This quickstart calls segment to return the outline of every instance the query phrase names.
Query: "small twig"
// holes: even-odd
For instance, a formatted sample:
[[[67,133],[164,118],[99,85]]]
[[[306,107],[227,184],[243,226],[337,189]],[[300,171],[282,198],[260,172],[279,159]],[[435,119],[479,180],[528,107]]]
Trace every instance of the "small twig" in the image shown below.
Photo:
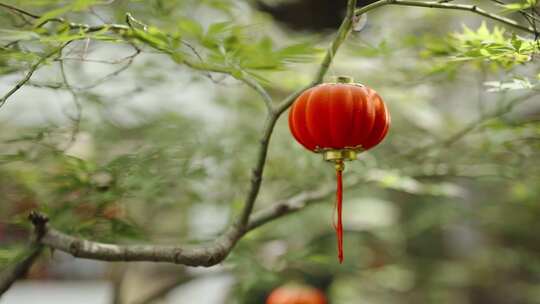
[[[65,68],[64,62],[60,59],[59,61],[60,70],[63,82],[66,88],[70,93],[72,97],[73,102],[75,106],[76,116],[72,117],[71,115],[67,115],[70,120],[72,121],[73,125],[68,143],[66,145],[61,151],[65,151],[69,149],[75,142],[80,129],[80,124],[82,117],[82,106],[80,102],[78,94],[74,90],[69,82]]]
[[[201,63],[205,62],[200,54],[193,45],[189,43],[183,39],[181,39],[182,44],[186,46],[187,48],[191,50],[194,55],[198,58]],[[207,72],[206,75],[211,81],[215,82],[215,80],[213,78],[211,73]]]
[[[12,10],[15,14],[15,15],[21,19],[24,24],[22,25],[18,25],[15,20],[16,19],[11,19],[12,24],[16,27],[27,26],[32,26],[32,22],[29,21],[28,16],[29,18],[28,13],[10,5],[0,3],[0,7],[7,8],[8,10]],[[31,16],[30,16],[30,17],[34,18]]]
[[[40,16],[29,12],[13,6],[8,4],[2,3],[0,1],[0,7],[2,7],[15,12],[19,14],[23,15],[36,19],[40,18]]]
[[[487,122],[500,117],[508,113],[518,105],[530,99],[531,98],[540,94],[540,92],[536,91],[535,92],[515,98],[508,102],[503,106],[487,114],[481,116],[467,124],[461,129],[445,139],[411,149],[403,153],[397,155],[398,158],[409,158],[413,157],[416,159],[420,158],[433,148],[448,148],[466,135],[475,130]]]
[[[141,52],[141,50],[136,46],[132,44],[132,45],[135,50],[133,54],[122,59],[122,61],[127,61],[126,64],[119,68],[88,85],[80,87],[74,87],[75,91],[76,90],[82,91],[91,89],[96,87],[106,82],[112,78],[117,76],[128,69],[132,66],[135,59]]]
[[[55,59],[57,61],[70,61],[68,60],[100,63],[113,65],[120,64],[126,62],[123,66],[96,80],[89,84],[82,86],[76,86],[70,85],[73,90],[78,92],[87,90],[92,89],[108,81],[112,78],[118,75],[126,70],[133,65],[135,59],[142,51],[135,45],[131,44],[135,51],[134,53],[121,59],[112,61],[87,59],[75,58],[68,57]],[[28,85],[40,88],[59,89],[67,89],[64,83],[50,83],[32,82],[30,81],[26,84]]]
[[[127,13],[126,14],[126,22],[130,28],[134,28],[132,22],[139,25],[143,27],[143,31],[148,31],[148,25],[142,22],[137,19],[135,19],[129,12]]]
[[[61,47],[57,48],[53,51],[40,58],[36,63],[32,65],[30,69],[26,74],[23,79],[22,79],[10,90],[4,95],[0,99],[0,108],[4,105],[10,97],[26,84],[31,78],[35,71],[45,62],[51,57],[55,55],[63,49],[67,44],[63,44]]]
[[[250,87],[259,94],[262,98],[264,102],[267,109],[268,113],[273,113],[274,111],[272,103],[273,103],[273,99],[272,98],[267,91],[263,88],[261,84],[255,80],[244,73],[243,74],[240,80]]]
[[[283,216],[302,210],[311,203],[323,200],[333,194],[335,191],[334,187],[322,187],[318,190],[309,192],[303,192],[289,199],[276,203],[265,209],[255,212],[248,226],[248,230],[253,230],[265,224]]]

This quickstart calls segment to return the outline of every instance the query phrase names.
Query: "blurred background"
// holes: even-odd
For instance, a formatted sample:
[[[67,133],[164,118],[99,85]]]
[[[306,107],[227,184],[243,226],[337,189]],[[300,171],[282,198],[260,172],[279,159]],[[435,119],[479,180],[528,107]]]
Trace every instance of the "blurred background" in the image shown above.
[[[467,12],[387,6],[368,13],[368,23],[359,31],[351,33],[326,76],[349,75],[379,92],[390,109],[393,124],[385,141],[346,167],[344,207],[345,263],[337,263],[335,235],[332,224],[334,202],[331,196],[294,214],[274,221],[244,236],[224,263],[208,269],[149,263],[106,263],[76,259],[60,252],[46,252],[32,268],[27,280],[20,281],[0,299],[1,304],[48,303],[199,303],[264,303],[271,291],[280,286],[303,285],[322,292],[330,303],[395,303],[540,304],[540,114],[538,45],[533,36],[486,20]],[[29,82],[0,108],[0,269],[20,259],[29,237],[28,211],[38,209],[49,215],[53,227],[78,236],[106,242],[197,243],[214,239],[240,212],[266,111],[258,95],[231,76],[192,70],[148,44],[124,40],[99,32],[71,43],[35,73]],[[127,11],[152,33],[173,33],[183,38],[182,55],[215,65],[230,66],[254,76],[278,100],[311,81],[344,13],[345,1],[241,1],[225,0],[77,1],[44,0],[38,1],[0,1],[39,14],[89,24],[124,23]],[[298,145],[289,133],[286,116],[280,119],[272,139],[257,210],[302,192],[335,185],[333,168]],[[75,34],[48,25],[40,31],[28,31],[27,18],[0,7],[0,92],[2,96],[18,82],[38,56]],[[526,14],[490,1],[466,1],[525,23]]]

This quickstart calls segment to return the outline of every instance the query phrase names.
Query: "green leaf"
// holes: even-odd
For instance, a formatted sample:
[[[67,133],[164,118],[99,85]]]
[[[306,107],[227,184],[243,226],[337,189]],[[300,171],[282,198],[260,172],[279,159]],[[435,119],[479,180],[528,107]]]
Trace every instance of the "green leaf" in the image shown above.
[[[514,34],[509,37],[505,33],[504,29],[495,26],[491,31],[484,22],[477,30],[472,30],[464,25],[462,33],[454,33],[448,42],[449,46],[448,49],[451,49],[454,56],[453,60],[466,61],[478,60],[491,62],[506,68],[510,68],[518,64],[522,64],[531,60],[533,54],[538,54],[540,50],[536,42],[532,39],[521,37]]]
[[[536,6],[537,2],[537,0],[524,0],[526,1],[507,4],[499,5],[505,8],[504,12],[511,12],[522,11]]]
[[[145,31],[134,28],[133,27],[131,31],[132,35],[140,41],[156,49],[164,52],[169,54],[173,52],[171,46],[171,42],[167,34],[155,27],[149,27],[147,31]]]
[[[232,22],[226,21],[228,22],[219,22],[211,24],[208,29],[206,35],[206,37],[210,37],[212,38],[219,35],[229,32],[233,26]]]
[[[185,34],[187,36],[194,37],[192,38],[202,39],[203,37],[204,30],[201,24],[191,19],[183,19],[178,22],[178,28],[181,34]]]
[[[34,23],[36,25],[40,25],[49,20],[60,17],[60,16],[72,11],[76,12],[85,10],[89,7],[101,2],[96,0],[75,0],[68,4],[53,10],[47,12],[41,15],[41,17],[35,20]]]

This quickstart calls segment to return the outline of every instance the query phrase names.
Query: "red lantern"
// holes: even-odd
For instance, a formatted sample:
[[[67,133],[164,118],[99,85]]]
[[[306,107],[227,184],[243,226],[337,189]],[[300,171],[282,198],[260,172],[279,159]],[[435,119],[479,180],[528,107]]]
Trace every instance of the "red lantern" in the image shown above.
[[[320,290],[307,286],[284,285],[272,291],[266,301],[266,304],[325,304],[327,303],[326,299],[324,295]]]
[[[294,102],[289,113],[289,128],[295,139],[307,149],[317,153],[322,153],[324,160],[335,163],[337,182],[336,201],[338,217],[336,228],[338,243],[338,256],[340,264],[343,260],[342,215],[342,172],[344,168],[344,161],[356,159],[358,153],[368,150],[381,142],[388,132],[390,121],[390,116],[385,104],[379,95],[369,87],[354,83],[350,77],[338,77],[337,83],[324,83],[311,88],[303,92]]]

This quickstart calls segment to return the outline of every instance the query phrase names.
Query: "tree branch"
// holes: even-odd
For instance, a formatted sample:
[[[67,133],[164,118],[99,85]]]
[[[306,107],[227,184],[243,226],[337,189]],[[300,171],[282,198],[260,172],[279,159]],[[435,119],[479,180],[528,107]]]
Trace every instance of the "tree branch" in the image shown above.
[[[59,53],[67,44],[64,44],[60,47],[55,49],[51,52],[42,57],[35,63],[31,66],[29,71],[25,75],[17,84],[4,95],[0,99],[0,108],[4,105],[10,97],[26,84],[31,78],[35,71],[44,63],[50,58]]]
[[[263,135],[259,141],[259,150],[256,163],[251,172],[251,184],[244,203],[244,207],[239,222],[240,226],[243,230],[246,228],[251,214],[262,183],[262,178],[266,161],[270,139],[271,136],[276,123],[279,116],[273,113],[268,113],[264,128]]]
[[[250,187],[245,198],[244,207],[238,220],[229,227],[220,237],[206,245],[190,246],[146,245],[117,245],[95,242],[67,235],[43,223],[35,228],[45,231],[41,240],[41,244],[66,252],[76,257],[107,261],[143,261],[166,262],[194,266],[212,266],[221,262],[226,258],[239,239],[251,230],[285,214],[299,210],[303,204],[328,194],[328,190],[303,195],[256,213],[250,223],[250,217],[261,186],[263,174],[267,156],[270,139],[277,121],[284,110],[269,111],[259,144],[259,150],[257,160],[252,170]],[[348,12],[336,37],[332,43],[318,72],[313,82],[321,82],[337,50],[346,37],[351,27],[356,0],[348,0]],[[199,68],[199,63],[189,62],[194,67]],[[284,100],[283,104],[294,97],[289,96]]]
[[[10,266],[0,273],[0,297],[11,287],[13,283],[19,279],[25,276],[35,261],[40,255],[42,251],[43,247],[42,245],[33,245],[28,250],[24,259],[21,260],[14,265]]]
[[[286,98],[276,110],[276,111],[269,114],[264,131],[264,133],[260,141],[260,146],[258,159],[256,165],[252,171],[251,187],[247,195],[244,208],[239,223],[242,228],[246,228],[256,199],[260,188],[269,142],[275,125],[277,121],[286,108],[290,105],[301,91],[300,91]],[[338,49],[346,38],[351,29],[352,21],[354,14],[354,10],[356,6],[356,0],[349,0],[347,6],[347,13],[340,27],[336,36],[332,42],[330,47],[327,52],[318,72],[309,87],[317,83],[321,82],[329,67]]]
[[[36,19],[40,18],[40,16],[26,11],[8,4],[2,3],[0,3],[0,7],[2,7],[12,11],[18,14],[22,15]]]
[[[214,241],[206,245],[194,246],[145,245],[116,245],[112,244],[95,242],[71,236],[63,233],[51,227],[45,226],[46,233],[41,241],[42,244],[50,247],[70,254],[75,257],[89,259],[107,261],[142,261],[163,262],[187,265],[188,266],[204,266],[208,267],[220,263],[228,254],[237,241],[240,235],[234,226]]]
[[[255,212],[244,230],[237,224],[231,226],[227,231],[214,241],[206,245],[187,246],[151,245],[138,244],[134,245],[118,245],[91,241],[71,236],[50,227],[46,221],[34,222],[36,230],[43,230],[43,235],[40,240],[41,244],[70,254],[75,257],[89,259],[107,261],[145,261],[175,263],[190,266],[201,266],[210,267],[223,261],[228,255],[238,240],[249,232],[275,219],[302,209],[310,203],[324,199],[333,193],[334,189],[330,187],[314,191],[301,193],[287,200],[282,201]],[[45,218],[43,214],[34,213],[33,217]]]
[[[33,236],[25,257],[11,266],[10,266],[0,273],[0,297],[10,288],[15,281],[25,276],[35,261],[40,255],[43,249],[43,245],[39,243],[45,233],[44,226],[46,225],[47,219],[33,212],[29,217],[34,225]]]
[[[271,97],[261,84],[254,79],[244,74],[240,80],[250,87],[260,95],[264,102],[267,109],[268,113],[270,113],[274,112],[273,105],[272,106],[273,101],[272,97]]]
[[[325,187],[327,188],[322,188],[316,191],[306,192],[301,193],[291,198],[274,204],[267,208],[258,211],[254,213],[250,221],[247,229],[250,231],[255,229],[265,224],[283,216],[299,211],[306,207],[309,204],[326,198],[335,192],[335,187]]]
[[[358,16],[376,8],[386,5],[392,5],[407,6],[418,7],[433,8],[455,10],[469,11],[471,12],[499,22],[530,33],[535,34],[536,32],[533,28],[520,24],[516,21],[484,10],[475,5],[458,4],[443,2],[425,1],[391,0],[381,0],[356,10],[355,15]]]
[[[349,0],[347,6],[347,13],[338,30],[335,37],[327,51],[323,60],[314,78],[311,83],[285,98],[277,107],[276,112],[278,116],[288,109],[297,97],[304,91],[322,82],[339,48],[345,40],[350,32],[352,27],[353,17],[355,16],[356,0]]]

